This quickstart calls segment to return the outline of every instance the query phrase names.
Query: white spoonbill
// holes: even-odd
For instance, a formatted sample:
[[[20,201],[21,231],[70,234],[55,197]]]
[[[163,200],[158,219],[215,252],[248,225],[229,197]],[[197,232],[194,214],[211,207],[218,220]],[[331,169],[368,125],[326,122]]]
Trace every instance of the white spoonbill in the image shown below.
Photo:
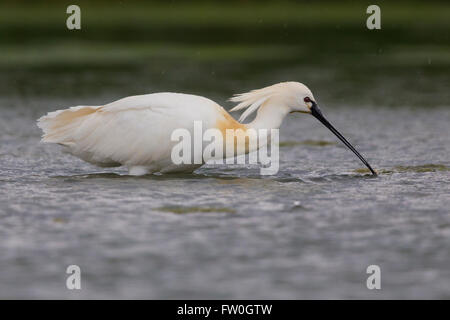
[[[343,136],[327,121],[318,107],[310,90],[303,84],[296,82],[284,82],[260,89],[234,96],[231,101],[240,103],[230,111],[245,109],[238,122],[224,109],[212,100],[197,95],[164,92],[127,97],[102,106],[78,106],[52,112],[38,119],[38,125],[43,131],[42,141],[66,146],[70,153],[88,162],[102,167],[127,166],[131,175],[143,175],[148,173],[191,172],[203,164],[174,164],[171,159],[171,150],[175,143],[170,138],[173,131],[182,127],[192,133],[195,121],[201,121],[204,129],[215,128],[221,131],[224,137],[227,129],[240,129],[244,131],[251,129],[278,129],[286,115],[293,112],[307,113],[313,115],[337,136],[346,146],[352,150],[374,175],[376,174],[369,164]],[[241,123],[256,110],[257,114],[253,121],[246,124]]]

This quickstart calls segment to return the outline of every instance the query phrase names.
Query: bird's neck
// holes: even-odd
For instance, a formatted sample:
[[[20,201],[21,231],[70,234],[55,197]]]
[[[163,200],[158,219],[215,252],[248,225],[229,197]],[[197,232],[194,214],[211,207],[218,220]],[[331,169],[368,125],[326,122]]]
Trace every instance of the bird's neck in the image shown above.
[[[255,130],[262,129],[277,129],[281,126],[282,122],[286,115],[290,112],[290,108],[285,105],[274,103],[269,102],[260,107],[257,112],[256,118],[246,126]]]

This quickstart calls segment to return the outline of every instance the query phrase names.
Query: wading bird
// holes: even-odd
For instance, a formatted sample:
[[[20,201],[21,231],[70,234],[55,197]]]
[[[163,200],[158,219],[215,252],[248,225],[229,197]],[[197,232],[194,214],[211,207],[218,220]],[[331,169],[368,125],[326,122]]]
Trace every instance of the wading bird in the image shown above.
[[[38,125],[43,131],[42,141],[66,146],[70,153],[88,162],[102,167],[127,166],[131,175],[143,175],[148,173],[191,172],[202,164],[174,164],[171,158],[171,150],[174,144],[171,140],[171,133],[180,127],[193,132],[194,121],[202,121],[203,129],[216,128],[224,134],[227,129],[240,129],[244,131],[251,129],[278,129],[286,115],[295,112],[311,114],[326,126],[331,131],[351,150],[355,153],[374,175],[376,174],[369,164],[343,136],[328,122],[317,105],[311,91],[303,84],[296,82],[284,82],[246,93],[236,95],[230,100],[239,104],[230,111],[245,110],[237,122],[225,109],[213,101],[200,96],[176,93],[157,93],[127,97],[102,106],[78,106],[52,112],[38,119]],[[242,123],[252,112],[257,112],[255,119],[246,125]]]

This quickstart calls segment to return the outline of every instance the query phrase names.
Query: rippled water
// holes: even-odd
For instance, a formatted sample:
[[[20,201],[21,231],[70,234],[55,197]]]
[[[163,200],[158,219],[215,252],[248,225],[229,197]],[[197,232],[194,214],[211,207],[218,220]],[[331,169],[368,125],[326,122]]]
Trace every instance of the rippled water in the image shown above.
[[[450,234],[450,161],[449,109],[444,107],[426,108],[370,106],[322,106],[329,118],[357,147],[380,173],[378,177],[369,176],[355,156],[340,143],[317,120],[305,115],[290,115],[281,129],[280,170],[276,176],[259,176],[259,167],[233,166],[207,166],[190,175],[131,177],[122,169],[99,169],[62,152],[58,146],[40,144],[35,118],[61,104],[61,100],[36,99],[27,102],[14,98],[1,101],[0,136],[0,266],[0,298],[330,298],[450,298],[449,246]],[[65,268],[71,264],[80,265],[82,272],[82,290],[74,292],[65,288]],[[366,290],[366,266],[378,264],[382,271],[382,291]]]
[[[365,29],[366,5],[349,2],[294,2],[247,1],[243,5],[194,3],[102,2],[82,1],[82,30],[69,31],[65,28],[66,4],[53,1],[27,8],[28,2],[2,1],[0,17],[0,298],[435,298],[450,298],[450,101],[449,6],[442,2],[419,2],[409,5],[383,2],[382,31]],[[326,116],[357,148],[381,174],[373,178],[354,155],[311,115],[289,115],[280,131],[280,170],[276,176],[260,176],[258,166],[207,166],[190,175],[130,177],[124,169],[100,169],[62,152],[58,146],[41,144],[35,120],[47,112],[74,105],[103,104],[130,95],[166,91],[193,93],[212,98],[229,109],[232,105],[226,101],[231,95],[283,81],[299,81],[309,85]],[[66,290],[66,267],[73,264],[81,266],[83,290]],[[370,265],[380,265],[382,290],[366,289],[366,268]]]

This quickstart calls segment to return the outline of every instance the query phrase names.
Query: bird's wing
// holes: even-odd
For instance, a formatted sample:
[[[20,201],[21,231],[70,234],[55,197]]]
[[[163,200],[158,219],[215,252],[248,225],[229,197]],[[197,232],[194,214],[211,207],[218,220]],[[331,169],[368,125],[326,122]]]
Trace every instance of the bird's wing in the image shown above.
[[[90,106],[81,106],[53,112],[39,119],[37,124],[44,130],[43,141],[58,143],[69,147],[71,153],[89,162],[101,165],[116,164],[135,165],[146,164],[166,158],[170,155],[174,143],[171,143],[171,135],[174,130],[180,128],[192,130],[194,120],[202,120],[207,125],[215,119],[219,106],[211,100],[201,97],[189,95],[170,93],[161,93],[139,96],[128,97],[103,106],[94,107]]]

